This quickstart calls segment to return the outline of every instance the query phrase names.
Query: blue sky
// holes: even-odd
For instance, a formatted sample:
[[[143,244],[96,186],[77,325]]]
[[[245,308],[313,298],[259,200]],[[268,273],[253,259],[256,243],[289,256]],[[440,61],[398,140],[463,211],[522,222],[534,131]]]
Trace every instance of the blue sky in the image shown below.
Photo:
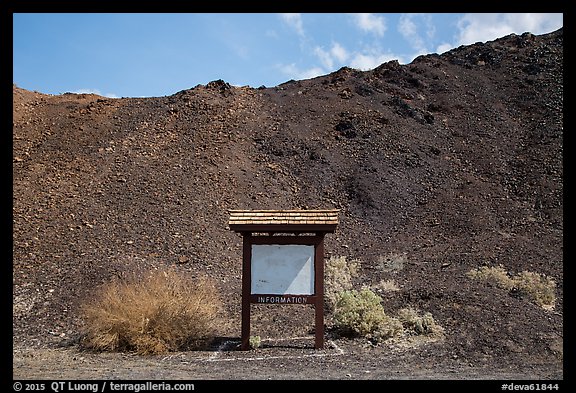
[[[291,79],[300,80],[327,74],[345,66],[366,71],[395,58],[402,64],[408,64],[418,55],[443,52],[462,45],[490,41],[509,34],[529,32],[539,34],[549,33],[563,26],[563,15],[550,13],[475,14],[441,13],[419,14],[374,14],[316,13],[288,14],[256,13],[177,13],[173,14],[153,13],[61,13],[14,13],[13,18],[13,82],[20,87],[48,94],[91,92],[109,97],[154,97],[165,96],[219,79],[238,86],[273,87]]]

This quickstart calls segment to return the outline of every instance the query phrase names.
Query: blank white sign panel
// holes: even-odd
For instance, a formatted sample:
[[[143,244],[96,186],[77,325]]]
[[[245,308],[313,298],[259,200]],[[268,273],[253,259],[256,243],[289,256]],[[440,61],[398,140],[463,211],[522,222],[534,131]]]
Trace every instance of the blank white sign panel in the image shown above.
[[[282,295],[286,294],[301,295],[314,295],[314,245],[252,245],[251,276],[251,294],[275,294]]]

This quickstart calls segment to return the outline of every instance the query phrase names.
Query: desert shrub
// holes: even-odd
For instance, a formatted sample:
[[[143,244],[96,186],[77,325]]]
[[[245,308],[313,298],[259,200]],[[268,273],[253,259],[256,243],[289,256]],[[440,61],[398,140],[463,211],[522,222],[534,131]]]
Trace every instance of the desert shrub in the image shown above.
[[[388,292],[399,291],[400,289],[395,281],[396,280],[391,279],[389,280],[381,280],[376,286],[376,288],[385,292]]]
[[[520,294],[530,297],[535,303],[544,308],[549,309],[554,306],[556,299],[555,291],[556,287],[555,281],[551,278],[545,276],[534,272],[524,271],[514,277],[514,284]]]
[[[511,277],[502,266],[490,267],[484,266],[467,272],[468,277],[494,283],[499,287],[509,291],[516,291],[522,296],[530,298],[533,302],[546,309],[550,309],[554,307],[556,297],[555,295],[556,285],[554,280],[550,278],[535,272],[524,271]]]
[[[359,262],[356,260],[347,260],[345,256],[338,257],[332,257],[326,262],[325,269],[324,291],[325,303],[327,312],[333,312],[339,293],[352,290],[353,286],[353,279],[358,276]]]
[[[419,335],[425,335],[434,339],[442,335],[443,329],[435,321],[431,313],[427,312],[422,315],[412,308],[401,309],[397,318],[387,315],[381,302],[382,298],[367,286],[359,290],[353,289],[353,278],[357,277],[359,262],[355,260],[347,261],[345,257],[333,257],[326,263],[325,276],[325,298],[327,307],[332,313],[332,323],[335,333],[342,336],[367,338],[374,343],[379,343],[391,338],[399,336],[405,337]],[[401,270],[406,260],[406,254],[391,254],[380,260],[381,269],[390,272],[397,272]],[[394,279],[380,281],[374,288],[383,291],[399,291],[398,287]]]
[[[511,290],[514,286],[514,280],[510,277],[508,273],[503,266],[499,265],[494,267],[484,266],[470,271],[466,274],[470,278],[476,279],[488,282],[493,282],[499,287],[507,290]]]
[[[365,337],[378,342],[386,339],[395,335],[401,331],[402,327],[399,321],[386,315],[382,305],[380,297],[368,288],[365,288],[359,291],[355,290],[347,290],[339,292],[337,298],[334,315],[334,324],[337,330],[343,335],[354,337]]]
[[[398,311],[398,318],[402,324],[405,332],[409,335],[439,335],[444,331],[435,321],[431,313],[430,312],[426,312],[421,315],[418,311],[411,307],[407,307]]]
[[[154,270],[142,277],[135,277],[116,280],[103,286],[93,299],[81,308],[85,331],[81,342],[85,348],[100,351],[133,351],[140,354],[155,354],[179,350],[200,348],[213,338],[220,323],[221,300],[213,282],[206,277],[196,278],[188,277],[171,270]]]

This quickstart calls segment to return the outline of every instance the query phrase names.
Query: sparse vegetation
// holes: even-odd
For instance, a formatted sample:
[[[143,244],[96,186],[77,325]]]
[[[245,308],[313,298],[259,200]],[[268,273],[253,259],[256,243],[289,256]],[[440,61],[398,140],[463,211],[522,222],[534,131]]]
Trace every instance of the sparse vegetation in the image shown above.
[[[148,273],[143,277],[136,277],[114,281],[102,287],[93,300],[83,306],[82,314],[85,325],[85,333],[81,342],[85,348],[100,351],[133,351],[139,354],[155,354],[178,350],[200,348],[214,337],[216,327],[220,325],[221,300],[213,282],[204,277],[194,279],[170,270],[156,270]]]
[[[524,271],[516,275],[514,282],[516,287],[521,295],[524,295],[529,297],[538,305],[548,310],[553,309],[556,301],[556,282],[551,278],[534,272]]]
[[[367,337],[377,342],[382,341],[399,333],[402,329],[401,323],[397,320],[386,315],[382,305],[380,297],[366,287],[359,291],[355,290],[348,290],[340,292],[337,299],[334,318],[335,326],[343,335]]]
[[[342,291],[349,291],[353,289],[353,279],[358,276],[359,262],[356,260],[347,260],[345,256],[341,256],[339,257],[332,257],[326,262],[325,269],[325,288],[324,292],[325,296],[325,303],[327,311],[329,312],[333,311],[339,295]]]
[[[386,292],[390,292],[399,291],[400,289],[394,279],[390,279],[388,280],[381,280],[375,287],[380,290]]]
[[[501,288],[510,291],[516,291],[522,296],[530,298],[533,302],[547,310],[553,309],[556,299],[555,290],[556,292],[556,284],[553,279],[544,275],[534,272],[524,271],[514,276],[510,275],[502,266],[496,266],[492,267],[486,266],[481,267],[470,271],[466,274],[469,278],[482,280],[488,282],[492,282]]]
[[[261,345],[261,337],[259,336],[250,336],[249,341],[249,345],[251,349],[256,349],[260,347]]]
[[[397,318],[386,314],[381,302],[382,298],[367,286],[359,290],[353,289],[353,278],[357,277],[359,261],[355,260],[347,261],[345,257],[333,257],[327,262],[326,269],[325,289],[327,309],[332,315],[333,327],[339,335],[351,337],[364,337],[375,343],[379,343],[391,338],[399,336],[406,337],[418,335],[425,335],[431,337],[440,337],[443,333],[443,329],[435,321],[431,313],[427,312],[421,315],[414,308],[406,308],[399,310]],[[394,253],[379,259],[379,269],[388,272],[397,272],[401,270],[406,259],[406,255]],[[394,279],[382,279],[373,289],[387,292],[400,290]]]
[[[88,95],[55,95],[15,88],[13,94],[11,243],[13,312],[12,325],[13,379],[90,379],[107,378],[242,379],[248,378],[299,379],[564,379],[566,324],[564,288],[570,286],[565,267],[565,188],[563,78],[563,29],[551,34],[537,35],[528,32],[420,58],[411,65],[388,61],[366,72],[345,67],[329,75],[272,86],[227,88],[223,83],[177,86],[162,97],[110,99]],[[428,311],[445,330],[446,342],[429,345],[436,337],[403,333],[382,342],[376,350],[368,349],[371,342],[362,336],[350,342],[333,329],[333,313],[325,313],[326,338],[324,351],[312,350],[315,330],[315,305],[252,304],[252,334],[262,336],[262,347],[248,353],[240,352],[243,237],[228,227],[226,209],[339,209],[337,229],[324,235],[324,254],[362,260],[350,290],[368,286],[381,297],[385,314],[400,320],[399,310],[411,305],[421,317]],[[111,281],[112,275],[167,264],[188,276],[209,275],[221,290],[228,314],[208,352],[141,357],[117,353],[79,353],[78,341],[84,330],[77,306],[87,298],[100,296],[93,287]],[[527,271],[544,274],[555,281],[553,312],[547,311],[520,288],[503,289],[494,283],[466,277],[468,270],[485,265],[504,265],[505,281]],[[385,292],[378,287],[381,280],[393,279],[401,290]],[[252,233],[274,241],[280,232]]]
[[[471,278],[494,283],[499,287],[507,290],[511,290],[514,286],[514,281],[502,265],[497,266],[483,266],[479,268],[471,270],[467,274],[468,277]]]
[[[443,329],[436,323],[431,313],[430,312],[426,312],[421,315],[417,310],[411,307],[405,308],[398,311],[398,317],[406,333],[410,335],[440,335],[443,333]]]

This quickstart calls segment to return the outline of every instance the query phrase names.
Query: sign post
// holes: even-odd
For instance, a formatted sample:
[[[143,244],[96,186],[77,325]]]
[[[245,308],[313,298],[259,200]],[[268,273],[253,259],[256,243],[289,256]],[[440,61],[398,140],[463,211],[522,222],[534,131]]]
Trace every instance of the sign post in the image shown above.
[[[250,333],[250,307],[251,303],[284,304],[312,304],[315,308],[315,349],[321,349],[324,345],[324,249],[323,241],[325,234],[334,232],[338,223],[338,210],[230,210],[229,228],[243,235],[242,300],[242,337],[241,350],[248,350]]]

